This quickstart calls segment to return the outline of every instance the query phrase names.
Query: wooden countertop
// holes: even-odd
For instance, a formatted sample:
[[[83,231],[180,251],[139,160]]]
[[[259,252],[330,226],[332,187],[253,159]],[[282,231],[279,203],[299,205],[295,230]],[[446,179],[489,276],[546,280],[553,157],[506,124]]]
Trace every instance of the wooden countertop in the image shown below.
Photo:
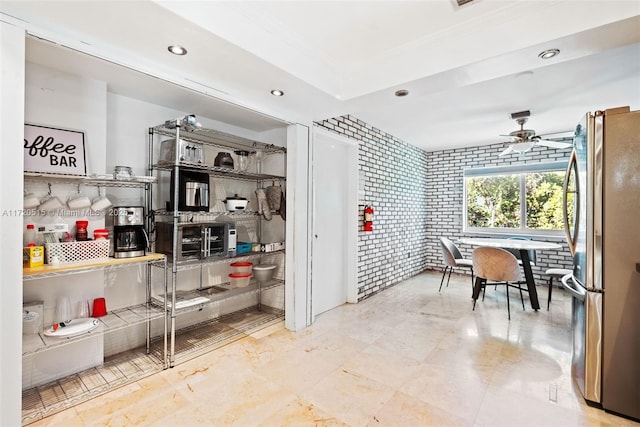
[[[149,253],[146,255],[141,257],[125,258],[110,258],[102,260],[94,260],[83,262],[79,262],[54,265],[47,264],[42,266],[30,268],[23,268],[23,276],[30,276],[42,274],[57,273],[69,272],[80,269],[89,268],[98,268],[119,265],[161,260],[166,256],[163,254]]]

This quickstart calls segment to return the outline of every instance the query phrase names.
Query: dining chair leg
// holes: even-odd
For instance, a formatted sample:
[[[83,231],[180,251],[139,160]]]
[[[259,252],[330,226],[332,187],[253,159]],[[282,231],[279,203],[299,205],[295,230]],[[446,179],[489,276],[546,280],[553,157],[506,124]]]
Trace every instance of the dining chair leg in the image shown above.
[[[447,288],[449,285],[450,277],[453,270],[453,267],[450,267],[449,272],[449,274],[447,280],[447,286],[446,284]]]
[[[549,284],[548,295],[547,310],[549,310],[551,300],[552,296],[553,278],[553,276],[550,276]]]
[[[474,274],[472,266],[471,269],[471,277],[472,293],[472,297],[473,299],[473,295],[474,279]]]
[[[508,318],[510,321],[510,308],[509,291],[509,286],[507,282],[506,287],[506,296],[507,302],[508,314]]]
[[[525,310],[526,310],[525,308],[523,296],[522,289],[520,284],[518,284],[518,288],[520,293],[522,306],[524,311]]]
[[[482,278],[476,276],[475,281],[474,288],[472,296],[473,302],[473,310],[475,310],[476,303],[479,296],[479,294],[484,282]]]
[[[445,268],[443,272],[443,277],[442,275],[441,283],[439,288],[439,292],[441,291],[442,285],[448,269],[450,268],[449,266],[445,266]]]

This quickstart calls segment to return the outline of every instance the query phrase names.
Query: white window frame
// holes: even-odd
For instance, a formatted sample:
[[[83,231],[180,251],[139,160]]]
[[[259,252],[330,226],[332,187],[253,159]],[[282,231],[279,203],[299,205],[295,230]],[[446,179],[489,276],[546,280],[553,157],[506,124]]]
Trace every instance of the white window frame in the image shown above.
[[[545,172],[566,171],[568,163],[568,161],[558,161],[554,162],[534,163],[529,164],[508,166],[500,166],[476,168],[468,168],[463,170],[463,232],[482,234],[494,234],[509,235],[561,237],[565,235],[564,230],[535,230],[526,228],[526,191],[525,178],[527,173]],[[515,174],[519,175],[520,195],[521,199],[520,210],[520,228],[491,227],[469,227],[467,215],[467,178],[485,176],[513,175]]]

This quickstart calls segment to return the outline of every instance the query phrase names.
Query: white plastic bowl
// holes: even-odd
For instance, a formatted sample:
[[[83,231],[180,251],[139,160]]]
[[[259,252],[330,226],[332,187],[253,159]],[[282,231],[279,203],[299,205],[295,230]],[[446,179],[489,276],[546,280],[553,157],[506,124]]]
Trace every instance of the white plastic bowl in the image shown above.
[[[234,287],[240,288],[248,286],[250,281],[251,275],[252,277],[251,273],[230,273],[229,276],[231,285]]]

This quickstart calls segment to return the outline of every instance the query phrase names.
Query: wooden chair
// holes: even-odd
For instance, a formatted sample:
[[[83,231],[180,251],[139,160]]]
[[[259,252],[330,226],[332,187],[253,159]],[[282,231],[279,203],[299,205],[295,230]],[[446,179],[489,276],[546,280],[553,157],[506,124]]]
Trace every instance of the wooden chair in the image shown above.
[[[520,293],[523,310],[525,309],[522,289],[519,284],[522,280],[521,269],[517,259],[513,254],[501,248],[489,247],[477,247],[472,254],[472,262],[476,277],[473,292],[473,310],[475,310],[476,301],[479,296],[480,291],[484,289],[489,281],[493,282],[497,285],[505,285],[509,321],[510,319],[510,314],[509,287],[517,287]]]
[[[455,244],[447,238],[441,237],[440,242],[441,250],[445,266],[439,290],[440,293],[444,279],[448,270],[449,274],[447,281],[447,286],[448,288],[451,273],[454,268],[469,268],[471,272],[471,283],[473,289],[474,277],[474,273],[472,261],[464,258]]]
[[[547,310],[549,310],[550,302],[552,297],[553,279],[555,278],[560,279],[566,275],[574,273],[571,269],[556,268],[550,268],[545,271],[545,275],[549,275],[549,280],[548,287],[549,285],[548,294]]]

